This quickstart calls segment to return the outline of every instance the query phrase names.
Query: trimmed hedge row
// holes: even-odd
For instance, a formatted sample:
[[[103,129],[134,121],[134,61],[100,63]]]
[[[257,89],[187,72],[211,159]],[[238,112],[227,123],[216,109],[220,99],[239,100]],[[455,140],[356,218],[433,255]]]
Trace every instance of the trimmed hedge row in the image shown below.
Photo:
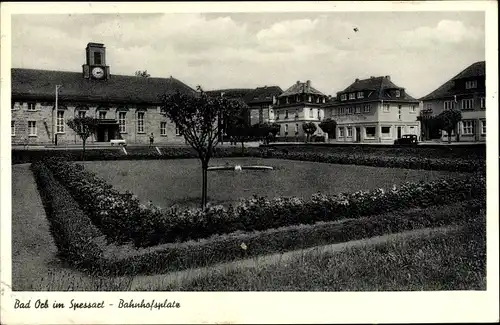
[[[142,249],[136,249],[130,246],[120,247],[109,246],[105,253],[108,264],[105,271],[107,274],[118,275],[155,274],[197,267],[202,267],[218,263],[231,261],[260,255],[277,253],[323,245],[339,243],[393,233],[429,227],[436,227],[474,222],[479,223],[476,219],[481,217],[480,210],[485,207],[485,202],[475,200],[442,207],[432,207],[427,209],[397,213],[387,213],[382,215],[357,219],[351,219],[340,222],[317,223],[313,225],[302,225],[251,232],[239,232],[223,235],[218,235],[202,240],[168,244]],[[241,246],[245,243],[245,251]]]
[[[103,255],[102,248],[105,244],[104,237],[100,231],[95,227],[87,216],[82,212],[77,203],[65,188],[54,177],[48,168],[43,163],[35,163],[31,167],[34,174],[38,189],[45,207],[47,218],[50,226],[50,230],[61,257],[70,262],[74,265],[86,269],[93,269],[102,262]]]
[[[144,247],[166,243],[205,238],[215,234],[231,233],[239,230],[246,231],[262,230],[298,224],[310,224],[320,221],[332,221],[347,218],[353,218],[413,207],[424,207],[477,198],[486,197],[485,177],[478,174],[449,179],[442,179],[431,182],[406,183],[387,191],[380,189],[333,195],[314,195],[310,201],[297,198],[280,198],[270,199],[259,197],[244,200],[234,207],[210,206],[204,210],[200,209],[192,209],[180,210],[176,208],[161,210],[141,205],[138,199],[129,192],[121,193],[91,172],[86,171],[82,165],[55,160],[46,162],[54,174],[66,187],[99,229],[112,241],[120,243],[134,241],[135,245]]]

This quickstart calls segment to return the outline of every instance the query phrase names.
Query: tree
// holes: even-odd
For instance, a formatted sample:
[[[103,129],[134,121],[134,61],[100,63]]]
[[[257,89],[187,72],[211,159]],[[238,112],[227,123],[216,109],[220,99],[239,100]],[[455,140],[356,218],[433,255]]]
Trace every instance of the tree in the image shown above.
[[[328,136],[334,139],[335,139],[336,133],[337,122],[331,118],[327,118],[320,123],[319,126],[323,131],[324,132],[328,134]]]
[[[67,124],[73,131],[77,133],[82,140],[82,160],[85,160],[85,154],[86,142],[88,138],[96,133],[98,124],[98,119],[91,117],[77,117],[67,120]]]
[[[171,96],[165,94],[160,96],[161,103],[160,108],[162,113],[166,115],[172,122],[176,124],[186,141],[197,153],[202,165],[202,195],[201,206],[205,209],[207,202],[207,178],[208,164],[219,141],[219,137],[222,130],[222,125],[219,121],[219,117],[224,116],[229,112],[243,109],[240,102],[220,96],[213,97],[209,96],[198,86],[197,91],[194,95],[177,92]]]
[[[150,74],[146,71],[148,70],[140,71],[142,70],[138,70],[135,72],[135,76],[140,77],[149,78],[150,76]]]
[[[302,127],[307,136],[307,141],[309,140],[310,136],[316,132],[317,128],[316,124],[315,124],[312,122],[307,122],[302,125]]]
[[[452,131],[456,128],[458,123],[462,120],[462,115],[461,110],[454,108],[443,111],[437,117],[438,124],[440,129],[446,131],[448,136],[448,143],[451,143],[451,135]],[[457,141],[459,140],[457,131]]]

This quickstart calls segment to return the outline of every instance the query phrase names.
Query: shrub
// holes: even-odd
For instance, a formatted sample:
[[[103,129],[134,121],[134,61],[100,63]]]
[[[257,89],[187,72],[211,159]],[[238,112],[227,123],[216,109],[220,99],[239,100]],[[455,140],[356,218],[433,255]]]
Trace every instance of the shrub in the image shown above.
[[[477,174],[450,179],[442,179],[430,182],[407,183],[389,190],[380,189],[333,195],[315,195],[310,201],[297,198],[278,198],[270,199],[259,197],[244,200],[234,207],[210,206],[205,209],[193,209],[181,210],[174,208],[159,210],[146,207],[140,204],[137,198],[130,193],[120,193],[94,174],[84,170],[83,166],[62,161],[50,160],[48,165],[54,173],[69,190],[92,220],[110,240],[122,243],[133,240],[137,246],[149,246],[164,243],[202,238],[217,234],[230,233],[239,230],[248,231],[261,230],[299,224],[310,224],[320,221],[331,221],[348,218],[353,218],[413,207],[422,207],[445,204],[469,199],[485,197],[485,176]]]
[[[105,243],[102,233],[94,226],[90,220],[81,210],[78,205],[65,188],[60,184],[57,181],[45,165],[41,163],[36,163],[31,166],[46,210],[47,219],[50,221],[50,229],[56,245],[61,256],[66,260],[78,267],[86,269],[90,269],[102,263],[102,247],[104,247]]]

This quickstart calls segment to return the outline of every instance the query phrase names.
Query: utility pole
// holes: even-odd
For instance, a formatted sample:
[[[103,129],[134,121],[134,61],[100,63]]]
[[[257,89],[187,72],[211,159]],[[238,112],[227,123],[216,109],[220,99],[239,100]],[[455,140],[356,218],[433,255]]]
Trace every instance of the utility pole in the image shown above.
[[[55,111],[57,115],[58,107],[58,95],[59,89],[63,86],[61,85],[56,85],[55,88],[55,105],[52,111],[52,143],[55,144],[55,133],[56,129],[55,128],[55,123],[56,125],[54,118],[55,116],[54,111]]]

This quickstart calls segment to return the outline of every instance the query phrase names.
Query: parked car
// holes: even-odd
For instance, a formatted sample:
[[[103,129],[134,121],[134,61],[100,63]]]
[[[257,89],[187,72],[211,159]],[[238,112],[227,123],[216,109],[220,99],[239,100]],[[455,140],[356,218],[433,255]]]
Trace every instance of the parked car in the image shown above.
[[[394,141],[394,145],[405,145],[410,146],[417,145],[418,143],[418,139],[417,135],[411,134],[407,134],[409,135],[404,135],[400,138],[399,138]]]

